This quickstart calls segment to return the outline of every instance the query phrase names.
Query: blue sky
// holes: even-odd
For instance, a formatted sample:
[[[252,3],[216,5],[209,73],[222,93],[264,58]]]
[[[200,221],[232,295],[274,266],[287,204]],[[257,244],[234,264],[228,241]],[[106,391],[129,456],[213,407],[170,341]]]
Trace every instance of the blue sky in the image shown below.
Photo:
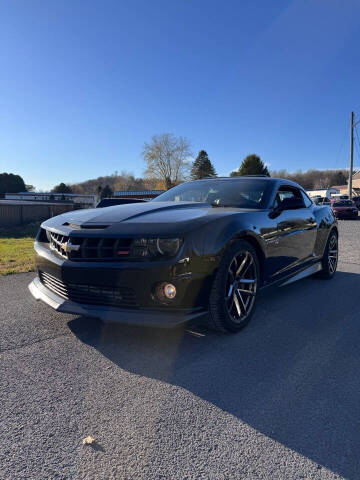
[[[235,1],[189,0],[1,0],[0,5],[0,170],[17,173],[39,189],[48,189],[60,181],[75,182],[123,170],[142,175],[144,166],[141,154],[143,143],[156,133],[169,132],[190,138],[194,152],[206,149],[219,174],[227,175],[248,153],[257,153],[273,169],[341,168],[347,166],[349,153],[349,118],[351,109],[360,117],[360,2],[356,0],[239,0]],[[356,165],[360,165],[359,148],[355,152]]]

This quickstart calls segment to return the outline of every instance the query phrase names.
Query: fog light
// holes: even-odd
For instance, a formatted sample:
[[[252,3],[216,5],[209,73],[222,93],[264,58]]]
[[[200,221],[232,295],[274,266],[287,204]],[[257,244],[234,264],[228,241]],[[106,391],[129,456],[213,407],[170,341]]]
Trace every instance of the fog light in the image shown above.
[[[173,285],[169,283],[163,286],[163,291],[166,298],[171,299],[175,298],[176,294],[176,287]]]
[[[158,284],[156,288],[156,295],[160,301],[164,303],[168,303],[174,299],[176,295],[176,288],[173,284],[163,282],[165,283]]]

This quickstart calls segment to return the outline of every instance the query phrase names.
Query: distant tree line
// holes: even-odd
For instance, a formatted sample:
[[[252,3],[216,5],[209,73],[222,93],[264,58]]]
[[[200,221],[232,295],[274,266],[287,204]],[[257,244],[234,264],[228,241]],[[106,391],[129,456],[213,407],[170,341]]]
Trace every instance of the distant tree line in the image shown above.
[[[77,183],[70,186],[74,194],[75,193],[84,194],[88,193],[95,194],[102,198],[111,197],[115,191],[144,190],[165,189],[165,185],[161,180],[152,178],[139,178],[130,173],[124,171],[120,173],[115,172],[111,175],[98,177],[94,179],[90,179],[83,182]]]
[[[324,170],[312,169],[305,171],[300,170],[293,173],[288,172],[287,170],[283,169],[284,170],[271,171],[271,176],[274,177],[284,178],[300,184],[305,190],[320,189],[326,189],[333,186],[346,185],[347,183],[349,173],[346,169],[332,170]]]
[[[131,173],[124,171],[120,173],[116,171],[112,175],[104,176],[78,183],[70,184],[61,183],[52,189],[52,193],[63,193],[96,194],[102,198],[113,196],[115,191],[142,190],[166,190],[189,179],[193,180],[218,176],[206,150],[200,150],[194,161],[190,141],[185,137],[177,137],[169,132],[153,136],[150,142],[144,144],[142,154],[145,165],[144,177],[136,177]],[[347,183],[347,170],[321,170],[313,169],[305,171],[299,171],[292,173],[284,169],[270,172],[267,166],[257,154],[249,154],[241,163],[238,168],[229,173],[231,177],[247,175],[259,175],[277,177],[288,179],[298,183],[308,190],[313,189],[322,189],[337,185],[343,185]],[[15,193],[27,190],[34,187],[25,184],[22,178],[18,175],[3,173],[0,176],[0,197],[7,193]]]

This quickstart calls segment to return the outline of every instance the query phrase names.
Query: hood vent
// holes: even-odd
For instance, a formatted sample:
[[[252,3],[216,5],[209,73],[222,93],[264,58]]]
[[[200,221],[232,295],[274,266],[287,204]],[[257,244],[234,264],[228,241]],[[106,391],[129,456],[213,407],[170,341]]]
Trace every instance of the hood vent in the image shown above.
[[[109,227],[109,225],[104,225],[90,224],[78,225],[67,222],[66,222],[62,225],[64,226],[68,226],[73,229],[81,230],[100,229],[104,229]]]

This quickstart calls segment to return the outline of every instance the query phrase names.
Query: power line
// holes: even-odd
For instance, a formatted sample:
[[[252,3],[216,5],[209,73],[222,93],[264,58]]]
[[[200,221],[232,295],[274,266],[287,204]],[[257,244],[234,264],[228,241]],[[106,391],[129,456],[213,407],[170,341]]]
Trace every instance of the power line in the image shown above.
[[[339,164],[339,158],[344,146],[346,135],[347,137],[348,127],[346,126],[340,148],[339,149],[335,158],[335,166],[336,168]]]
[[[348,189],[350,201],[352,198],[352,193],[353,187],[352,189],[353,171],[353,162],[354,142],[354,131],[355,123],[354,119],[355,115],[354,116],[354,111],[351,111],[350,114],[350,165],[349,174]]]
[[[357,144],[357,148],[358,147],[356,150],[359,157],[359,161],[360,159],[360,141],[358,132],[357,128],[357,124],[355,124],[354,128],[356,136],[355,136]]]
[[[357,128],[358,121],[354,126],[355,134],[356,132],[356,138],[359,146],[360,148],[360,141]]]

